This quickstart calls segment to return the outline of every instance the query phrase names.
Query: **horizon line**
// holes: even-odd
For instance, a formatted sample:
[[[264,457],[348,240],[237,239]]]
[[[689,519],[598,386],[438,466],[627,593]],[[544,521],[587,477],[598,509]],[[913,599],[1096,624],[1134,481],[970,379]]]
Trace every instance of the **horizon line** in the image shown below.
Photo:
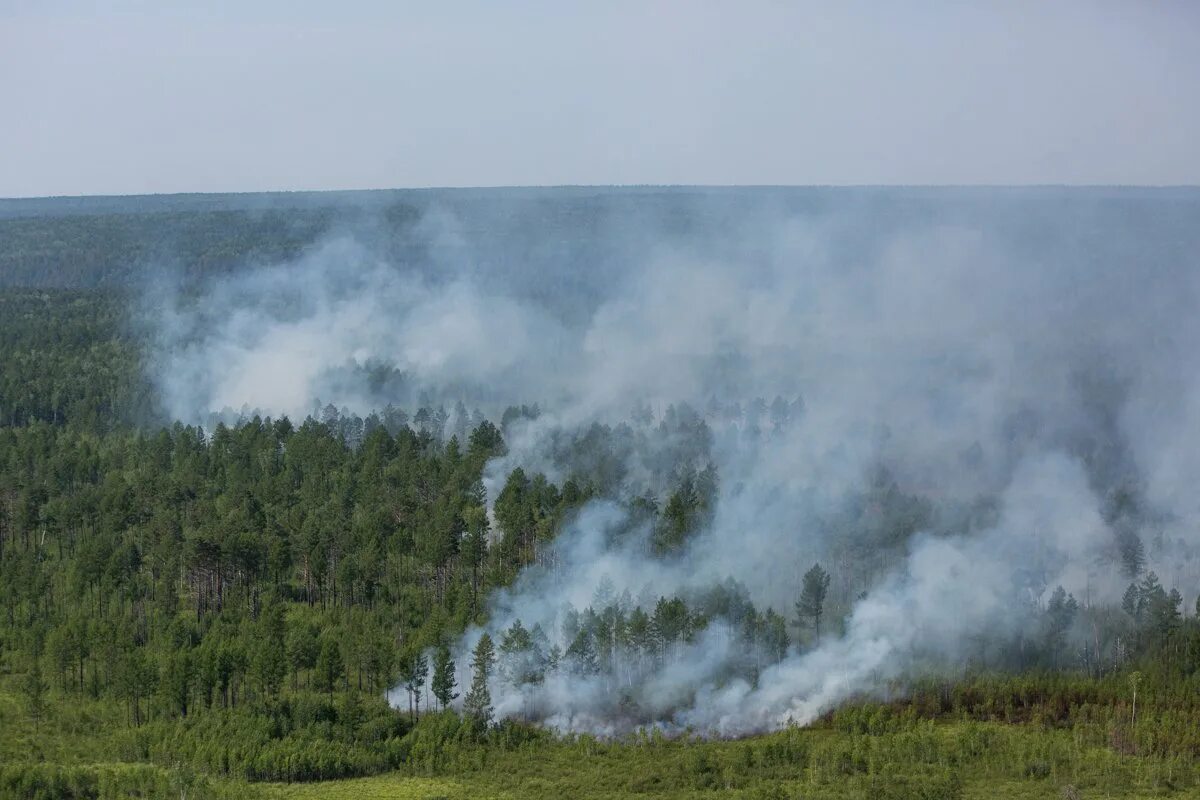
[[[40,200],[52,200],[241,195],[332,194],[387,192],[450,192],[515,190],[624,189],[683,189],[726,190],[749,189],[772,190],[817,189],[846,190],[867,189],[976,190],[1063,189],[1069,190],[1108,189],[1131,190],[1200,190],[1200,183],[1161,184],[1121,183],[850,183],[779,184],[739,183],[724,184],[646,183],[603,184],[588,183],[565,183],[561,184],[490,184],[453,186],[447,185],[416,186],[275,189],[174,191],[150,192],[26,195],[0,195],[0,202]]]

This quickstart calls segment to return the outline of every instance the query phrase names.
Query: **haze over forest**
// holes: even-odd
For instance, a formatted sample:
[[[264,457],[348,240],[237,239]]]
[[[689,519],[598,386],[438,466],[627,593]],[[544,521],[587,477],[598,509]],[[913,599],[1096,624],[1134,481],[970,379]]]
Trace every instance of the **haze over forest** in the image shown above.
[[[1190,2],[922,3],[485,3],[281,2],[182,4],[15,0],[0,14],[0,452],[0,800],[340,797],[914,800],[1195,797],[1200,788],[1200,274],[1200,6]]]
[[[7,202],[7,274],[52,284],[108,286],[132,300],[123,327],[138,343],[144,394],[131,421],[242,427],[252,419],[318,419],[355,453],[378,431],[410,425],[434,447],[461,448],[491,424],[497,440],[460,509],[414,542],[445,604],[445,570],[469,570],[474,622],[451,648],[460,687],[470,684],[470,651],[485,631],[502,647],[501,667],[490,690],[497,714],[544,720],[557,729],[615,732],[646,724],[736,734],[806,722],[856,693],[890,693],[896,679],[972,668],[1069,666],[1103,674],[1128,658],[1121,628],[1098,635],[1085,615],[1119,607],[1130,584],[1155,571],[1188,607],[1200,583],[1196,559],[1194,321],[1197,192],[1190,190],[946,189],[560,189]],[[90,255],[75,274],[44,269],[83,235]],[[812,566],[828,585],[807,622],[799,605]],[[315,579],[303,569],[306,595],[326,601],[338,575]],[[479,600],[479,569],[491,558],[495,591]],[[16,401],[6,414],[40,414]],[[1047,640],[1045,614],[1061,614]]]

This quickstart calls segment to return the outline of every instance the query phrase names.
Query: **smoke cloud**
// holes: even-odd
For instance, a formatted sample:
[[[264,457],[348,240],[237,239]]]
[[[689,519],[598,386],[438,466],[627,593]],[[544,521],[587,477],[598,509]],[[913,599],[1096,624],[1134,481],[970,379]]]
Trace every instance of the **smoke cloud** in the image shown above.
[[[1129,580],[1121,571],[1121,542],[1137,536],[1152,565],[1190,598],[1199,584],[1200,400],[1196,350],[1200,197],[1188,192],[918,191],[775,194],[767,192],[666,194],[649,207],[638,196],[609,198],[581,238],[578,218],[519,212],[505,218],[491,205],[425,208],[418,259],[399,264],[361,235],[331,239],[295,263],[251,269],[212,284],[158,296],[156,376],[171,414],[192,421],[226,409],[304,415],[326,403],[362,413],[381,406],[462,401],[495,417],[509,404],[538,403],[542,414],[506,427],[507,453],[486,470],[490,502],[516,466],[562,481],[580,468],[564,444],[598,422],[617,432],[618,482],[572,517],[545,557],[492,599],[488,626],[469,631],[455,647],[460,686],[469,683],[469,652],[485,629],[500,643],[518,620],[534,642],[503,663],[491,686],[497,714],[538,719],[558,729],[615,733],[645,724],[735,735],[809,720],[855,693],[878,691],[922,670],[1004,665],[993,644],[1018,638],[1058,585],[1086,604],[1115,603]],[[631,511],[633,497],[664,495],[682,472],[716,474],[705,524],[669,557],[654,554],[652,525]],[[819,638],[793,626],[803,573],[816,561],[831,573],[827,623]],[[671,597],[707,612],[684,633],[663,633]],[[792,644],[784,648],[760,619],[768,608],[781,617]],[[655,626],[639,646],[630,621],[642,612]],[[607,640],[578,635],[599,625]]]

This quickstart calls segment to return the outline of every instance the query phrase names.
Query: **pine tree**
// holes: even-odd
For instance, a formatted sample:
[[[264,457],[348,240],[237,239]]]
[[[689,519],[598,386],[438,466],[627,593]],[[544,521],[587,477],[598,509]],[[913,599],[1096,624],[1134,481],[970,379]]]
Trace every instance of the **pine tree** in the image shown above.
[[[129,704],[133,723],[139,727],[142,722],[142,717],[140,703],[142,698],[150,695],[157,674],[143,652],[137,648],[121,656],[117,664],[115,679],[116,688]]]
[[[1145,547],[1139,536],[1130,530],[1121,530],[1117,535],[1117,548],[1122,566],[1122,572],[1127,578],[1134,579],[1144,570],[1146,562]]]
[[[763,646],[770,658],[777,663],[786,657],[789,644],[786,622],[783,616],[769,608],[764,615],[763,624]]]
[[[533,642],[530,633],[518,619],[502,635],[499,651],[499,667],[501,678],[515,687],[534,680],[536,669],[532,656]]]
[[[1139,620],[1141,603],[1137,584],[1131,583],[1127,588],[1123,595],[1121,606],[1124,612],[1132,618],[1135,622]]]
[[[345,667],[340,648],[336,640],[330,637],[325,640],[322,644],[315,668],[318,689],[327,692],[331,701],[334,690],[340,680],[344,677]]]
[[[1045,632],[1046,650],[1052,662],[1057,665],[1066,636],[1075,618],[1078,608],[1078,603],[1072,595],[1067,594],[1061,584],[1053,592],[1047,607],[1046,617],[1044,627]]]
[[[195,663],[190,650],[184,650],[168,657],[164,667],[159,689],[168,707],[185,718],[188,714],[195,675]]]
[[[488,634],[484,632],[474,650],[472,665],[473,673],[471,686],[464,699],[464,712],[471,717],[482,727],[487,727],[491,723],[493,711],[488,683],[495,660],[495,650],[492,640]]]
[[[281,603],[274,602],[265,610],[260,624],[261,628],[254,650],[252,667],[259,683],[267,696],[274,696],[279,692],[288,670],[288,663],[286,645],[286,625],[284,619],[284,609]]]
[[[319,656],[319,642],[316,629],[311,624],[300,624],[289,630],[286,641],[287,654],[293,674],[293,687],[295,688],[298,675],[302,670],[314,668]]]
[[[811,626],[814,630],[815,638],[819,639],[821,632],[821,622],[825,600],[830,583],[830,576],[819,564],[815,564],[804,576],[801,595],[795,606],[800,626]]]
[[[587,628],[582,628],[577,634],[566,651],[566,657],[570,663],[572,671],[581,676],[593,675],[599,672],[598,661],[591,635]]]
[[[419,719],[419,707],[422,694],[428,674],[428,663],[423,653],[418,651],[410,654],[402,660],[401,669],[401,678],[409,695],[410,707],[410,713],[414,720]]]
[[[434,668],[432,680],[432,692],[443,709],[447,708],[452,701],[458,696],[454,690],[456,685],[455,672],[455,664],[452,658],[448,647],[442,645],[436,651],[434,657]]]
[[[32,662],[30,669],[26,672],[20,685],[21,693],[25,701],[30,717],[35,721],[35,728],[39,726],[45,711],[46,695],[49,686],[43,677],[39,659],[35,657]]]
[[[475,618],[479,610],[479,593],[483,567],[487,554],[488,520],[486,509],[482,504],[469,506],[463,513],[466,529],[466,533],[463,545],[463,552],[470,567],[471,595],[471,618]]]

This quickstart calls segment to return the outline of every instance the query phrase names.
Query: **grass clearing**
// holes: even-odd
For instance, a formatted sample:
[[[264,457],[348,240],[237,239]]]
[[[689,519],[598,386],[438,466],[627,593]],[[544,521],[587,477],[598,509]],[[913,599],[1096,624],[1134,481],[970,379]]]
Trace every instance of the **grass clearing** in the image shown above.
[[[485,742],[439,739],[436,714],[414,730],[402,769],[373,776],[308,783],[255,783],[234,770],[227,773],[184,761],[158,745],[142,751],[134,744],[148,729],[134,731],[119,705],[82,696],[54,698],[44,719],[35,725],[14,692],[0,690],[0,798],[186,798],[197,800],[296,798],[315,800],[420,800],[642,798],[658,800],[728,797],[755,800],[988,800],[992,798],[1101,800],[1200,797],[1200,777],[1195,760],[1183,755],[1134,755],[1113,746],[1110,731],[1101,724],[1051,727],[1039,724],[893,718],[868,732],[852,723],[829,721],[813,728],[791,729],[739,740],[672,739],[648,734],[621,741],[603,741],[591,737],[507,739],[499,735]]]

